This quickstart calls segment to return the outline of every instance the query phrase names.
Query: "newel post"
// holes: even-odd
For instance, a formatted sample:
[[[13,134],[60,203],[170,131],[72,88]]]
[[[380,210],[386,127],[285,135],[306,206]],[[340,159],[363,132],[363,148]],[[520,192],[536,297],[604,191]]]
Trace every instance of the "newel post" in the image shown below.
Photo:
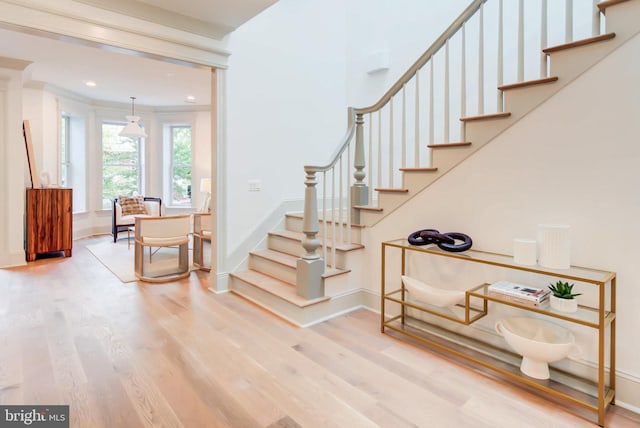
[[[305,183],[305,196],[303,226],[303,232],[305,236],[302,243],[305,253],[297,260],[296,283],[296,291],[298,295],[307,299],[319,298],[324,296],[324,286],[322,280],[322,276],[324,272],[324,261],[316,251],[320,246],[320,241],[317,236],[319,231],[318,210],[317,206],[316,173],[312,167],[305,167],[306,178]]]
[[[352,223],[356,224],[360,224],[360,211],[352,207],[357,206],[368,205],[368,187],[364,181],[366,174],[364,170],[365,166],[365,156],[364,145],[363,124],[364,122],[362,113],[356,113],[356,136],[355,147],[354,166],[355,170],[354,175],[355,181],[351,188],[351,214]]]

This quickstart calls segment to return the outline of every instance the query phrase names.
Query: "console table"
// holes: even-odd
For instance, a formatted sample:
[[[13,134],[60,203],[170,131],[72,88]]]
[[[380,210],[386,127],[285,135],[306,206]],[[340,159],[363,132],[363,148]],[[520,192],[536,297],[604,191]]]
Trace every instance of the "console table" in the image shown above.
[[[444,251],[434,245],[416,246],[409,244],[406,238],[382,242],[381,267],[381,332],[394,331],[421,342],[432,348],[475,366],[490,370],[526,387],[551,396],[565,403],[570,403],[597,413],[597,424],[604,426],[605,411],[610,404],[614,404],[615,392],[615,343],[616,273],[583,267],[572,266],[568,269],[550,269],[538,265],[527,266],[514,263],[512,256],[473,250],[456,253]],[[464,302],[458,305],[459,315],[453,314],[440,308],[407,300],[406,290],[399,277],[389,285],[386,278],[387,257],[392,250],[400,251],[400,273],[405,276],[407,255],[414,252],[429,257],[458,259],[463,262],[489,265],[510,271],[524,271],[543,278],[551,277],[580,282],[587,286],[595,287],[596,303],[590,306],[580,304],[577,313],[558,312],[548,307],[534,307],[511,301],[489,293],[489,284],[479,278],[478,282],[466,290]],[[551,320],[556,319],[590,328],[597,340],[596,379],[578,376],[550,366],[551,378],[547,380],[539,380],[524,375],[519,369],[520,356],[506,349],[500,349],[469,334],[460,333],[460,328],[448,328],[438,323],[424,322],[410,315],[408,309],[414,310],[447,320],[458,325],[469,326],[488,314],[494,305],[504,305],[516,308],[524,313],[535,313]],[[608,374],[604,368],[608,362]]]

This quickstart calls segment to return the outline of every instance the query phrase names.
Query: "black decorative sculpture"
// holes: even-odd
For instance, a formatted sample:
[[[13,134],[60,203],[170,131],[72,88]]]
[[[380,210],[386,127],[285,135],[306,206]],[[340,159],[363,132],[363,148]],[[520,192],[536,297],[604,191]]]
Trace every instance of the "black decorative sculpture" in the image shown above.
[[[470,249],[472,245],[472,239],[466,234],[455,232],[441,233],[435,229],[425,229],[414,232],[408,236],[408,240],[411,245],[421,246],[431,244],[436,244],[440,249],[451,252],[461,252]],[[456,241],[462,241],[457,244]]]

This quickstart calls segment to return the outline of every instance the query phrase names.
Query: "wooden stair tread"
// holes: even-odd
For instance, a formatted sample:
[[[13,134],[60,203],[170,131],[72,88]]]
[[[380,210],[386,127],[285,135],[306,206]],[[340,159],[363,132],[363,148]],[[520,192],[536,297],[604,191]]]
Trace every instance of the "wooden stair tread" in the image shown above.
[[[273,231],[268,233],[269,236],[276,236],[287,239],[293,240],[301,243],[305,236],[303,232],[296,232],[285,230],[279,231]],[[351,251],[364,248],[364,245],[355,243],[348,244],[344,243],[346,244],[341,244],[336,247],[336,250],[345,251]],[[326,248],[332,248],[330,245]],[[301,254],[303,250],[301,246]]]
[[[374,190],[380,192],[385,193],[408,193],[409,191],[408,189],[400,188],[374,188]]]
[[[403,172],[434,172],[438,171],[438,167],[406,167],[398,169]]]
[[[347,221],[328,218],[325,223],[331,224],[335,223],[344,225],[345,226],[347,225]],[[304,218],[304,214],[302,213],[286,213],[285,215],[286,217],[290,217],[302,219]],[[366,226],[364,225],[356,224],[352,223],[351,227],[359,228],[363,228]],[[324,221],[322,217],[323,216],[319,216],[319,222],[323,222]]]
[[[601,35],[592,37],[572,42],[543,49],[544,54],[548,54],[576,47],[583,46],[603,41],[609,40],[615,37],[615,33],[608,33]]]
[[[496,113],[483,115],[473,116],[466,117],[460,118],[460,121],[465,122],[485,120],[489,120],[505,118],[511,116],[511,112],[503,112],[501,113]]]
[[[622,3],[629,1],[630,0],[607,0],[599,3],[597,5],[601,13],[606,14],[606,9],[611,6],[613,6],[617,4]]]
[[[557,76],[550,77],[533,80],[504,85],[499,86],[498,89],[502,91],[513,89],[545,84],[554,82],[558,80]]]
[[[462,147],[467,147],[471,145],[473,143],[469,142],[455,142],[453,143],[448,143],[430,144],[426,147],[431,148],[443,148]]]
[[[291,284],[253,270],[238,272],[233,272],[228,275],[235,277],[262,290],[280,298],[301,308],[309,306],[329,300],[327,296],[315,299],[308,300],[296,294],[295,286]]]
[[[367,206],[361,206],[357,205],[352,207],[355,209],[360,209],[358,210],[377,212],[382,212],[384,208]]]

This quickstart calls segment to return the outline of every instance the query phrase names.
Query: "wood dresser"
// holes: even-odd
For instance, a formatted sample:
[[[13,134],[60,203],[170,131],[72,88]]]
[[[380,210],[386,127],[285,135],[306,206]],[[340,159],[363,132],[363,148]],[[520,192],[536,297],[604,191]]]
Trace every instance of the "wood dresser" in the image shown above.
[[[72,256],[72,221],[73,217],[72,204],[72,188],[48,188],[46,189],[27,189],[26,200],[26,225],[25,248],[27,261],[35,260],[37,254],[62,251],[67,258]]]

